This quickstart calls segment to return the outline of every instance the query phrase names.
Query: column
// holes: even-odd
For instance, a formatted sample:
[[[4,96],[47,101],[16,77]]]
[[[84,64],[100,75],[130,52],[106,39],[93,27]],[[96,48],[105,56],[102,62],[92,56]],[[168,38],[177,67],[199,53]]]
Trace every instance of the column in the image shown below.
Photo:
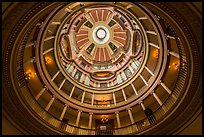
[[[93,92],[92,99],[91,105],[95,104],[94,103],[94,94]]]
[[[148,85],[148,84],[141,74],[139,75],[145,84],[147,87]]]
[[[82,95],[81,103],[83,103],[85,95],[85,90]]]
[[[79,110],[78,109],[78,113],[75,125],[78,126],[80,118],[81,112],[83,111]]]
[[[156,35],[158,34],[154,31],[146,31],[146,33]]]
[[[131,108],[126,109],[128,110],[128,112],[131,122],[131,124],[134,124],[134,120],[131,112]]]
[[[128,108],[128,110],[127,108],[128,112],[131,122],[131,124],[134,124],[133,126],[132,127],[133,129],[131,130],[136,130],[134,129],[138,130],[136,123],[135,125],[134,122],[135,124],[134,118],[133,120],[132,111],[131,113],[132,108]]]
[[[44,41],[47,41],[55,38],[55,36],[52,36],[45,38]]]
[[[169,93],[169,96],[172,92],[165,84],[161,82],[160,85],[161,83],[162,87]],[[172,93],[172,97],[176,100],[177,99]]]
[[[47,111],[48,111],[53,102],[55,98],[54,96],[53,96],[48,104],[45,109]]]
[[[174,52],[175,51],[170,51],[169,54],[173,55],[175,57],[180,58],[178,53]]]
[[[132,7],[132,5],[130,4],[126,6],[126,9],[128,9]]]
[[[28,44],[24,47],[26,48],[34,46],[35,42],[33,43]]]
[[[160,83],[165,90],[170,94],[171,94],[171,90],[162,82]]]
[[[65,78],[60,85],[59,89],[61,89],[64,84],[66,80],[66,78]]]
[[[114,103],[116,106],[116,100],[114,92],[113,91],[113,97]]]
[[[59,71],[55,74],[51,80],[52,81],[55,79],[60,72],[60,70],[57,70]]]
[[[88,128],[91,129],[92,123],[92,119],[93,113],[91,111],[89,114],[89,121]]]
[[[44,92],[46,88],[44,86],[43,89],[36,95],[35,99],[38,100],[39,98]]]
[[[179,54],[173,51],[169,51],[169,55],[170,54],[175,57],[178,58],[180,58]],[[182,56],[182,61],[183,59],[186,63],[186,56]]]
[[[125,100],[126,101],[127,101],[125,93],[123,88],[122,90],[123,96]]]
[[[139,17],[138,20],[144,20],[149,19],[145,16],[143,17]]]
[[[119,117],[119,112],[115,112],[117,121],[118,127],[119,129],[121,126],[121,125]]]
[[[158,102],[161,107],[163,103],[162,102],[153,90],[153,93],[152,93],[157,102]],[[167,110],[165,106],[162,107],[166,113]]]
[[[145,68],[153,77],[154,75],[146,65]]]
[[[167,52],[175,57],[180,58],[179,54],[173,51],[169,51],[171,52]],[[182,56],[182,61],[183,59],[186,63],[186,57],[184,56]]]
[[[152,93],[154,97],[159,104],[161,106],[162,106],[162,102],[161,101],[158,97],[154,91],[152,92],[154,93]]]
[[[68,105],[66,103],[61,114],[60,119],[61,120],[62,120],[66,112]]]
[[[167,34],[165,34],[166,37],[171,39],[175,39],[175,37],[173,36],[171,36]]]
[[[153,43],[148,43],[149,45],[154,47],[158,49],[159,49],[161,48],[157,45]]]
[[[69,98],[71,98],[72,95],[75,88],[75,85],[74,85],[71,91]]]
[[[143,110],[145,110],[146,109],[143,103],[143,101],[141,101],[140,104]]]
[[[31,63],[33,63],[34,59],[35,58],[31,58],[31,59],[23,63],[25,65]]]
[[[51,51],[55,49],[53,48],[51,48],[43,52],[43,56],[44,55],[50,52]]]
[[[138,94],[133,84],[131,82],[131,85],[136,95],[138,95]]]
[[[68,12],[72,12],[72,9],[66,8],[65,7],[65,11]]]
[[[58,22],[51,22],[51,25],[60,25],[62,23]]]

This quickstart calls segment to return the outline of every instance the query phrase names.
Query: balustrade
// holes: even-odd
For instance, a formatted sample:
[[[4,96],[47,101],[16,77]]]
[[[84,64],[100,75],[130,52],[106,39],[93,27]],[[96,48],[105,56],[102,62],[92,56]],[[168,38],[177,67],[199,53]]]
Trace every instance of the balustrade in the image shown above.
[[[67,108],[68,107],[65,107],[62,113],[60,118],[57,118],[52,115],[48,112],[50,106],[53,102],[55,98],[52,99],[47,107],[47,109],[42,108],[38,102],[37,101],[41,94],[38,94],[38,96],[34,97],[30,91],[25,79],[23,67],[23,55],[25,46],[21,46],[19,50],[17,55],[16,70],[16,76],[21,90],[21,94],[23,95],[25,101],[30,105],[33,110],[37,114],[43,119],[51,125],[55,127],[65,131],[68,133],[74,133],[80,135],[92,135],[96,134],[96,129],[88,129],[77,127],[79,123],[81,112],[82,111],[79,111],[76,122],[76,126],[73,126],[69,124],[64,124],[61,126],[63,122],[62,123],[62,119]],[[165,87],[166,90],[169,91],[169,97],[163,102],[160,101],[156,95],[155,97],[160,105],[158,109],[152,113],[155,117],[155,121],[153,122],[149,122],[148,117],[138,121],[134,121],[132,117],[132,114],[130,110],[128,110],[129,116],[131,120],[131,125],[129,125],[125,127],[121,127],[120,120],[118,113],[116,113],[116,117],[118,125],[118,128],[116,128],[111,131],[114,135],[125,134],[134,134],[141,131],[147,127],[160,120],[167,112],[173,105],[184,90],[183,87],[185,83],[187,75],[187,67],[184,61],[185,61],[185,51],[181,44],[178,44],[179,53],[181,65],[183,61],[184,63],[184,67],[180,66],[178,77],[175,87],[170,93],[169,89]],[[148,87],[148,82],[141,76],[143,75],[139,75],[143,81]],[[136,95],[138,95],[134,85],[131,82],[131,85]],[[74,91],[75,89],[75,85],[71,90],[71,92],[69,96],[71,98]],[[113,102],[116,106],[116,98],[114,92],[113,93]],[[54,80],[60,72],[59,70],[52,78],[52,80]],[[150,71],[147,67],[145,67],[149,73],[154,77],[154,73]],[[122,92],[125,100],[127,100],[126,95],[123,89],[122,88]],[[93,93],[91,104],[92,106],[94,103],[94,95]],[[45,54],[53,50],[52,48],[42,53]],[[81,101],[83,104],[84,100],[85,93],[84,91],[83,96]],[[92,115],[91,115],[89,124],[89,128],[91,127],[91,123]],[[60,87],[61,89],[66,79],[63,79],[65,80],[61,83]],[[134,62],[134,66],[138,67],[138,62]],[[159,48],[155,45],[151,43],[148,44],[157,48]],[[145,17],[140,17],[139,20],[147,19]],[[43,40],[45,41],[54,38],[54,36],[47,39]],[[141,105],[143,109],[145,108],[141,102]],[[40,93],[44,93],[43,89]],[[180,42],[177,38],[177,43]],[[132,68],[132,65],[127,67]],[[152,31],[151,34],[155,34]],[[162,108],[166,108],[165,110]]]

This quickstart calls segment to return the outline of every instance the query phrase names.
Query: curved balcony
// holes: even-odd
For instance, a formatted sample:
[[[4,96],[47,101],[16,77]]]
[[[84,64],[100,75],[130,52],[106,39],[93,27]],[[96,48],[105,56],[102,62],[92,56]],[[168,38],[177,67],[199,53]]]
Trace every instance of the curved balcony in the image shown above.
[[[183,80],[185,80],[186,79],[187,67],[180,67],[179,70],[179,75],[174,89],[169,95],[166,100],[162,103],[159,101],[158,96],[157,98],[154,91],[152,94],[161,106],[155,110],[151,115],[140,120],[136,121],[130,125],[119,128],[112,129],[109,131],[104,131],[104,134],[111,134],[115,135],[128,134],[135,134],[142,131],[158,122],[165,117],[172,108],[173,104],[174,105],[178,98],[182,93],[182,88],[184,85]],[[19,80],[23,83],[21,89],[23,95],[26,102],[27,103],[31,106],[33,113],[35,113],[48,123],[59,130],[69,134],[86,135],[92,135],[103,134],[103,129],[102,131],[95,129],[89,129],[80,127],[66,123],[62,122],[62,117],[67,109],[67,105],[65,105],[61,114],[60,118],[57,118],[48,112],[48,108],[47,110],[42,107],[36,100],[36,97],[34,97],[27,87],[27,83],[25,82],[24,77],[18,77]],[[168,87],[164,86],[165,89],[169,90]],[[159,83],[163,86],[165,84],[163,83]],[[90,113],[89,117],[94,114],[91,114]],[[89,126],[91,120],[89,119]],[[130,109],[126,110],[130,112]],[[21,75],[22,73],[24,71],[21,71]],[[20,69],[23,70],[23,68]],[[117,112],[116,115],[118,114]]]
[[[120,56],[122,59],[108,66],[104,70],[103,66],[82,64],[83,59],[73,60],[73,54],[69,48],[66,52],[57,49],[58,44],[58,36],[65,33],[58,30],[64,27],[63,20],[72,15],[68,10],[75,11],[79,11],[84,5],[80,3],[70,4],[62,4],[58,6],[51,12],[42,18],[39,16],[40,21],[36,19],[24,32],[23,38],[19,42],[16,52],[12,57],[14,58],[14,72],[12,75],[16,78],[18,93],[23,102],[38,121],[42,121],[47,126],[63,134],[92,135],[111,134],[115,135],[126,134],[138,134],[145,133],[148,129],[153,128],[164,119],[172,114],[176,107],[186,95],[186,90],[191,79],[191,58],[189,51],[187,50],[188,44],[186,40],[176,25],[168,23],[173,19],[167,19],[164,15],[159,13],[155,14],[142,4],[137,4],[122,2],[115,5],[112,3],[106,4],[119,9],[119,13],[124,9],[131,14],[126,14],[131,21],[133,28],[138,29],[133,18],[132,14],[135,14],[137,20],[142,26],[139,31],[129,32],[134,34],[130,40],[133,44],[129,47],[125,47],[128,53],[128,48],[135,48],[132,52],[135,56],[128,58],[126,52]],[[108,76],[106,81],[98,78],[95,76],[104,77],[105,73],[114,68],[118,69]],[[96,124],[98,120],[102,124],[111,123],[113,127],[106,129],[102,126]],[[94,4],[85,3],[85,6],[94,8]],[[146,40],[134,42],[134,40],[143,38]],[[86,22],[77,22],[76,20],[75,25]],[[69,53],[70,57],[63,57]],[[141,46],[146,44],[147,48]],[[59,18],[54,18],[56,14]],[[91,16],[95,16],[93,12]],[[148,17],[152,17],[151,21]]]

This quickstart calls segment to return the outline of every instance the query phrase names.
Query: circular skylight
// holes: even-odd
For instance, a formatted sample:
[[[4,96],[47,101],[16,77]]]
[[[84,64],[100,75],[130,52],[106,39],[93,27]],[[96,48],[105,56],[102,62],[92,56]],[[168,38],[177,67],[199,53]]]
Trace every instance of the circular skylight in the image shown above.
[[[98,44],[103,44],[107,42],[110,38],[110,33],[108,29],[104,26],[99,26],[95,27],[92,34],[93,38],[97,45]]]

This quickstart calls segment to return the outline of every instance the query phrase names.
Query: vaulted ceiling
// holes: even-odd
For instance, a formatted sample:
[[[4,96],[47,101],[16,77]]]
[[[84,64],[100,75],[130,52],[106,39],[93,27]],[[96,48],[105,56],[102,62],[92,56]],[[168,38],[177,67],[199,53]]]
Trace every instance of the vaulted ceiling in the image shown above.
[[[201,11],[197,9],[200,5],[196,3],[178,3],[108,2],[44,2],[40,3],[32,2],[30,3],[4,3],[2,23],[2,58],[2,82],[3,116],[15,122],[16,128],[25,134],[87,134],[91,135],[102,134],[176,134],[189,125],[189,121],[201,114],[202,93],[201,84],[201,59],[202,55],[201,44],[202,39],[201,34]],[[112,125],[110,131],[102,130],[105,124]]]

